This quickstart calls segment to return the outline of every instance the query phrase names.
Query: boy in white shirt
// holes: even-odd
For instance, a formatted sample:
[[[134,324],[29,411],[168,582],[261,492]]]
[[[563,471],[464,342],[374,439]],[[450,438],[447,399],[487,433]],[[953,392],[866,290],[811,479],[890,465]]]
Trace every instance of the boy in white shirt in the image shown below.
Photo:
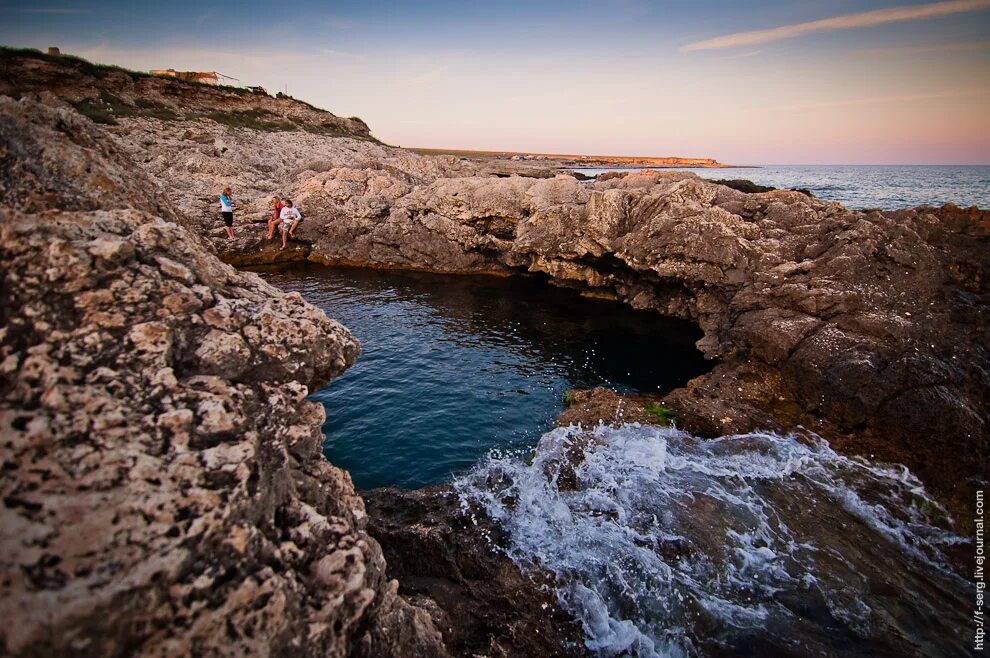
[[[293,207],[293,202],[290,200],[286,200],[285,205],[280,212],[282,245],[280,249],[285,249],[287,245],[287,237],[292,231],[294,236],[294,230],[296,226],[301,219],[301,215],[297,209]]]

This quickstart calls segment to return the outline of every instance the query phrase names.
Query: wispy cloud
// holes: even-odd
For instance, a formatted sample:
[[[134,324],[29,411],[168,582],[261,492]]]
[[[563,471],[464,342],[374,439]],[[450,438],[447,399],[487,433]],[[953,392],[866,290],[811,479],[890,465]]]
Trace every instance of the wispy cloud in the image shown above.
[[[966,90],[954,90],[916,94],[869,97],[812,103],[807,103],[778,106],[765,108],[769,111],[790,112],[801,112],[822,109],[829,109],[845,107],[864,106],[879,104],[911,102],[916,101],[970,97],[986,95],[990,94],[990,89],[970,89]]]
[[[936,52],[964,52],[990,49],[990,40],[985,41],[958,42],[913,46],[853,50],[851,54],[864,55],[905,55]]]
[[[735,33],[691,43],[680,48],[681,52],[749,46],[787,39],[817,32],[870,27],[892,23],[945,16],[960,13],[977,11],[990,8],[990,0],[950,0],[921,5],[892,7],[883,9],[844,15],[813,21],[782,26],[769,29]]]
[[[722,59],[729,60],[740,59],[747,58],[755,56],[759,54],[764,51],[761,49],[756,49],[758,50],[747,51],[740,53],[726,56]]]
[[[362,54],[328,48],[320,47],[315,50],[321,54],[329,56],[334,58],[346,60],[361,60],[366,59],[366,55]]]

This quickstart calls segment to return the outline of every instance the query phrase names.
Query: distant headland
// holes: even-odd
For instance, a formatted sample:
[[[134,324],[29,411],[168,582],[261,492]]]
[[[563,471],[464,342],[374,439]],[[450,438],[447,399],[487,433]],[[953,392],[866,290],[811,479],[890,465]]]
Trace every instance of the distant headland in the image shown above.
[[[450,155],[475,160],[529,160],[542,161],[562,167],[601,168],[682,168],[686,167],[697,168],[731,168],[741,166],[725,164],[711,158],[632,156],[568,154],[498,151],[418,148],[408,148],[412,151],[422,155]]]

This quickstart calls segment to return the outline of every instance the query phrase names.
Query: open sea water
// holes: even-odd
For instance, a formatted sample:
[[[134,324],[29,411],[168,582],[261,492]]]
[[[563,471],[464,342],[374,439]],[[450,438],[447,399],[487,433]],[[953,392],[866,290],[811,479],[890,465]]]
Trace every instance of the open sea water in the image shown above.
[[[767,165],[758,167],[743,167],[722,169],[686,168],[677,171],[690,171],[705,179],[745,179],[761,185],[783,188],[802,188],[808,190],[821,199],[838,202],[852,209],[878,208],[888,210],[908,208],[924,205],[939,206],[950,202],[962,207],[975,205],[984,209],[990,208],[990,166],[872,165]],[[575,169],[590,176],[609,171],[638,171],[642,169],[590,169]]]

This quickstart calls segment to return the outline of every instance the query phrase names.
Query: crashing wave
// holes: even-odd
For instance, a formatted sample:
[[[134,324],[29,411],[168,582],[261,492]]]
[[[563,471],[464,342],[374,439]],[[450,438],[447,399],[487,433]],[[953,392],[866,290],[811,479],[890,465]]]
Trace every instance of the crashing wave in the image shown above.
[[[967,608],[972,586],[949,569],[947,553],[964,540],[950,532],[948,516],[907,470],[839,456],[821,439],[758,433],[704,440],[676,430],[628,424],[620,427],[558,428],[544,435],[530,461],[519,455],[494,455],[455,483],[466,511],[480,508],[504,528],[509,538],[501,548],[521,567],[554,575],[559,599],[583,626],[586,647],[599,656],[670,656],[743,654],[831,655],[838,653],[951,655],[966,651]]]

